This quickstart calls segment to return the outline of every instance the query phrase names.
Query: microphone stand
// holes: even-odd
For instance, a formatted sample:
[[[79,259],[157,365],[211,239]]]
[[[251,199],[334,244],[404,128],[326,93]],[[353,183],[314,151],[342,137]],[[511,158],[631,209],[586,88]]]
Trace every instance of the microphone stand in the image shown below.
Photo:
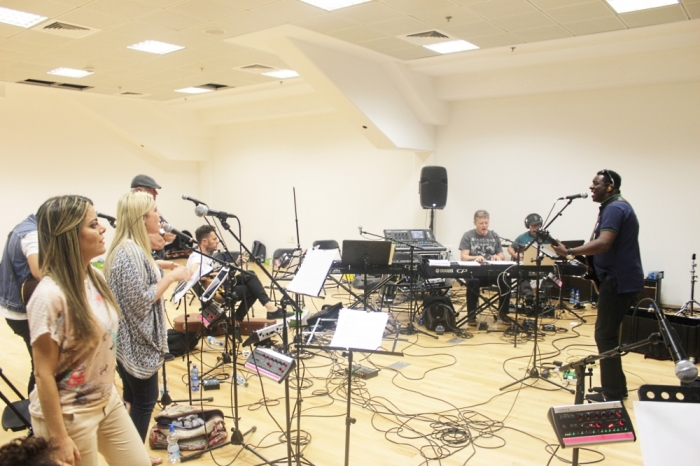
[[[414,323],[417,311],[417,305],[414,306],[414,292],[413,288],[417,274],[417,266],[414,267],[414,250],[416,246],[412,244],[398,240],[392,238],[392,242],[404,245],[409,247],[409,322],[406,328],[401,331],[402,334],[411,335],[418,333],[426,335],[435,339],[439,339],[437,335],[433,335],[416,327]],[[389,239],[385,236],[375,234],[365,231],[360,226],[360,235],[368,235],[382,240],[389,241]],[[365,293],[366,291],[366,279],[367,275],[365,272]],[[365,297],[365,309],[367,309],[366,304],[366,294]],[[425,250],[421,247],[416,248],[420,250]]]
[[[651,344],[656,344],[661,341],[661,335],[658,333],[652,333],[646,339],[633,343],[619,346],[603,353],[591,355],[567,364],[554,364],[558,366],[555,371],[562,373],[574,369],[576,373],[575,405],[579,405],[584,403],[585,381],[584,370],[586,366],[604,358],[613,357],[622,357],[630,351],[639,347]],[[579,466],[579,448],[574,448],[572,452],[572,466]]]
[[[689,311],[689,316],[693,318],[694,304],[700,306],[700,303],[694,299],[694,294],[695,284],[697,280],[696,269],[696,254],[694,253],[692,254],[691,269],[691,293],[690,300],[685,303],[681,308],[676,315],[682,316],[686,314],[686,311]]]

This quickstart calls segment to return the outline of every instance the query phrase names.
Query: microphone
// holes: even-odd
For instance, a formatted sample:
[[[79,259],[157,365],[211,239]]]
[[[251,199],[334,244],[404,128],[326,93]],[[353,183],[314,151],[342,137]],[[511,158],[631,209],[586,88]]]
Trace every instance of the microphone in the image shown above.
[[[110,225],[114,228],[116,228],[116,218],[112,216],[96,211],[96,215],[100,218],[102,218],[108,221]]]
[[[566,199],[567,200],[571,200],[579,198],[586,198],[588,197],[588,193],[580,193],[578,194],[561,197],[557,200],[562,200]]]
[[[362,230],[362,226],[358,226],[359,232],[361,236],[363,232]]]
[[[233,218],[238,218],[234,215],[226,212],[214,210],[209,208],[205,205],[201,204],[196,206],[195,210],[195,214],[199,217],[208,216],[212,216],[216,217],[220,219]]]
[[[207,204],[197,199],[191,197],[185,194],[183,194],[182,197],[183,200],[188,200],[196,204],[197,205],[201,204],[205,205]]]
[[[675,331],[669,325],[668,321],[663,313],[658,306],[653,306],[659,322],[660,332],[672,358],[675,363],[675,376],[682,382],[689,383],[694,381],[698,375],[698,370],[694,363],[688,360],[683,349],[679,344],[675,336]]]
[[[167,232],[175,235],[184,241],[188,244],[193,244],[191,243],[197,244],[197,242],[191,237],[185,233],[178,230],[168,223],[164,223],[163,230]]]

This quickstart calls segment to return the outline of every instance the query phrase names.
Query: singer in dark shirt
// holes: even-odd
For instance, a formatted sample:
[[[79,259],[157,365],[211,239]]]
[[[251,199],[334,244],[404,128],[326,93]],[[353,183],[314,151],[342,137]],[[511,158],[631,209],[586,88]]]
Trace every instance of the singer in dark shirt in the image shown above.
[[[639,223],[633,208],[620,194],[621,176],[612,170],[601,170],[594,176],[590,189],[593,201],[600,204],[600,211],[591,241],[577,248],[567,248],[560,244],[553,248],[560,255],[592,255],[597,277],[600,282],[598,304],[598,314],[595,327],[595,339],[599,354],[615,348],[619,345],[620,328],[624,317],[644,285],[644,279],[638,239]],[[593,390],[599,392],[585,396],[590,401],[608,401],[621,400],[627,396],[626,378],[623,371],[620,356],[600,360],[600,371],[601,387]]]

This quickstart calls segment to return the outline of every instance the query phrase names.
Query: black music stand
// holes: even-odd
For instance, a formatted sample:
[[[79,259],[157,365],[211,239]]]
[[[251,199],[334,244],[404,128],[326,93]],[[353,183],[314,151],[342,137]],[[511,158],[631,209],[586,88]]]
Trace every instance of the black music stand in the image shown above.
[[[393,243],[386,241],[348,240],[344,240],[341,259],[341,262],[345,265],[360,267],[363,272],[363,305],[365,310],[368,310],[367,297],[368,297],[367,280],[367,274],[370,266],[387,266],[391,264],[393,256]]]

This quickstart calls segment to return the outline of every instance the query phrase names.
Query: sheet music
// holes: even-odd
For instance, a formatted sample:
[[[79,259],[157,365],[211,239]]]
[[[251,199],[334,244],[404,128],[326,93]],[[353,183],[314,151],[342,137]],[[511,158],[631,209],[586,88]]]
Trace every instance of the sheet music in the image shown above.
[[[362,310],[346,309],[340,309],[337,328],[331,342],[330,346],[334,347],[371,350],[376,350],[381,347],[382,339],[388,319],[388,313],[380,312],[370,312]]]
[[[697,420],[700,415],[700,403],[675,402],[635,401],[633,405],[637,424],[637,431],[641,447],[643,461],[645,466],[664,466],[670,464],[677,466],[687,466],[696,465],[700,456],[700,445],[697,441]],[[672,452],[673,460],[669,459],[669,452]]]
[[[482,265],[478,262],[476,261],[457,261],[457,263],[459,266],[466,267],[478,266]]]
[[[428,261],[429,266],[444,267],[449,267],[452,263],[448,260],[429,259],[431,260]]]
[[[307,249],[305,258],[298,271],[291,282],[286,288],[286,291],[302,294],[315,297],[319,295],[327,276],[337,251],[334,249],[329,250],[311,249]]]
[[[492,265],[514,265],[517,263],[513,261],[507,261],[503,260],[501,261],[486,261],[485,264]]]
[[[187,282],[182,282],[176,287],[176,291],[172,298],[173,303],[178,303],[183,296],[200,280],[202,276],[209,274],[213,269],[212,265],[205,264],[201,264],[201,267],[198,267]],[[181,286],[182,283],[185,283],[184,287]]]

